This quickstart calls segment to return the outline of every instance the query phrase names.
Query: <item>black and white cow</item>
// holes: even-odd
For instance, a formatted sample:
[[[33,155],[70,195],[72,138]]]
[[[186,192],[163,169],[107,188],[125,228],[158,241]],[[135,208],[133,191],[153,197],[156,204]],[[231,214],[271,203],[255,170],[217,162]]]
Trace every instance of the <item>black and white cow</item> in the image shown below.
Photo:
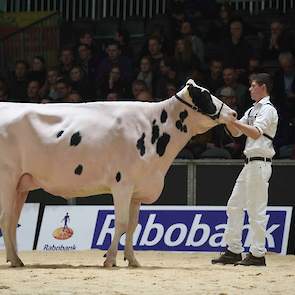
[[[193,80],[189,80],[186,86],[174,96],[164,101],[155,103],[141,102],[98,102],[79,104],[26,104],[0,102],[0,227],[2,231],[6,248],[7,260],[15,267],[24,266],[17,254],[16,241],[16,227],[24,203],[29,191],[40,188],[52,194],[68,198],[110,193],[113,195],[115,214],[115,233],[110,247],[107,252],[104,267],[116,265],[117,246],[121,235],[126,232],[125,258],[129,261],[129,266],[139,266],[133,252],[132,237],[138,222],[138,216],[141,203],[153,203],[159,196],[163,188],[165,174],[178,153],[193,135],[204,132],[216,125],[233,119],[237,114],[206,90],[196,85]]]

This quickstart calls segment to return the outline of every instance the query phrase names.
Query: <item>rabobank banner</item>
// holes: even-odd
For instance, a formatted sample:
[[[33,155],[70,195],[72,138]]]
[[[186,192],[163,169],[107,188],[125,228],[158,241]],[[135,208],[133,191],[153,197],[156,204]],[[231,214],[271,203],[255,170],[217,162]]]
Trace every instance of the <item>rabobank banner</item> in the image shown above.
[[[209,206],[142,206],[140,211],[139,222],[134,234],[133,244],[136,250],[180,251],[221,252],[225,246],[223,238],[226,225],[226,208]],[[100,249],[107,250],[114,235],[114,227],[115,221],[114,210],[112,206],[48,206],[45,210],[37,249],[43,250],[61,250]],[[268,251],[286,254],[289,234],[292,207],[268,207],[267,215],[268,219],[266,238],[266,244]],[[247,252],[251,239],[247,215],[244,220],[243,241]],[[120,239],[119,249],[123,249],[125,241],[125,234]]]
[[[33,247],[36,229],[39,210],[39,204],[33,203],[25,203],[20,216],[17,226],[16,234],[17,236],[17,244],[18,250],[33,250]],[[4,249],[4,242],[2,233],[0,227],[0,250]]]

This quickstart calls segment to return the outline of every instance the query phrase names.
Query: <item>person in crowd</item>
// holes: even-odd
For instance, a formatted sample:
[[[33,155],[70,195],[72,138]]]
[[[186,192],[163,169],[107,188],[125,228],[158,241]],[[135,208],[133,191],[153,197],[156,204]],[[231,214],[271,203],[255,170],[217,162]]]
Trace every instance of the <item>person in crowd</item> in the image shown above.
[[[154,93],[154,91],[156,80],[156,76],[152,70],[152,66],[150,58],[147,56],[145,56],[141,58],[139,66],[139,71],[136,78],[137,80],[141,80],[145,82],[148,88],[151,93]]]
[[[48,69],[47,74],[47,79],[45,82],[45,84],[41,91],[41,95],[42,97],[46,97],[50,100],[54,101],[59,98],[56,90],[56,83],[59,78],[60,78],[60,73],[59,75],[58,69],[53,67],[53,68]]]
[[[8,86],[6,82],[3,78],[0,78],[0,101],[8,101]]]
[[[246,86],[242,84],[237,82],[237,75],[235,69],[231,67],[225,67],[223,70],[223,82],[224,82],[222,87],[227,86],[233,88],[235,92],[238,99],[238,117],[240,117],[244,112],[249,105],[250,103],[249,97],[248,90]],[[218,97],[220,96],[220,92],[222,88],[219,88],[216,92],[216,96]]]
[[[66,97],[72,92],[72,88],[68,81],[67,80],[62,78],[63,79],[58,79],[56,83],[56,91],[58,95],[58,99],[55,101],[60,102],[64,102],[65,98]]]
[[[98,61],[95,57],[93,57],[91,49],[89,45],[85,44],[80,44],[78,47],[78,63],[80,67],[83,71],[88,80],[94,83],[95,80],[97,75]]]
[[[240,120],[235,119],[226,124],[228,130],[234,136],[239,136],[243,134],[247,136],[244,152],[246,159],[245,164],[237,179],[227,205],[227,213],[228,219],[225,234],[226,250],[224,254],[217,258],[212,260],[212,264],[232,264],[246,266],[266,266],[265,256],[266,250],[265,246],[267,218],[266,211],[268,199],[268,193],[269,181],[272,171],[271,162],[275,152],[272,141],[276,133],[278,121],[278,115],[276,110],[270,102],[270,95],[272,84],[270,75],[265,73],[259,73],[251,75],[251,84],[249,89],[252,99],[255,103],[245,114]],[[249,216],[249,221],[252,238],[249,252],[243,260],[242,253],[244,250],[242,243],[242,235],[244,219],[244,209],[246,209]]]
[[[148,38],[148,50],[147,57],[148,55],[150,59],[152,64],[152,69],[154,73],[157,73],[159,70],[159,65],[164,56],[164,54],[162,50],[162,44],[159,38],[155,36],[152,36]]]
[[[166,90],[166,98],[169,98],[175,95],[177,92],[178,91],[177,86],[175,83],[171,82],[167,82],[165,90]]]
[[[274,78],[275,81],[273,94],[274,96],[274,103],[280,112],[283,112],[285,117],[287,118],[295,117],[295,60],[294,55],[290,52],[284,52],[279,54],[279,59],[278,57],[279,65],[279,70],[275,73]]]
[[[69,73],[71,69],[75,63],[74,54],[73,49],[70,47],[65,47],[61,49],[61,51],[59,59],[60,63],[58,67],[58,70],[61,75],[62,76],[66,79],[70,78],[69,77]]]
[[[29,71],[28,75],[28,79],[29,81],[36,80],[40,82],[41,88],[44,86],[47,76],[47,72],[45,59],[41,56],[34,56],[32,60],[31,67],[31,71]]]
[[[142,91],[138,94],[136,98],[138,101],[147,102],[153,102],[154,100],[152,94],[149,90],[146,90]]]
[[[263,44],[262,53],[262,58],[264,62],[277,61],[279,54],[286,51],[291,51],[295,55],[295,41],[294,34],[290,31],[287,30],[285,25],[281,20],[275,19],[270,24],[270,32],[268,36],[265,36]]]
[[[193,53],[190,41],[187,40],[183,38],[179,38],[181,39],[176,40],[175,52],[174,57],[174,61],[177,75],[177,79],[180,84],[185,84],[186,80],[190,72],[191,73],[193,69],[201,69],[201,64],[197,56]]]
[[[126,56],[127,57],[132,61],[134,61],[134,57],[135,58],[133,49],[130,45],[130,35],[127,29],[120,27],[119,27],[116,32],[115,35],[114,40],[118,42],[120,46],[122,56]]]
[[[64,97],[63,102],[66,103],[79,103],[83,102],[83,100],[79,92],[78,92],[74,90],[73,90],[70,92]]]
[[[130,95],[128,84],[124,79],[124,77],[122,77],[121,71],[119,66],[115,65],[113,65],[110,72],[108,76],[105,77],[100,85],[99,90],[100,91],[99,98],[103,100],[105,100],[108,94],[111,93],[115,92],[120,94],[120,97],[124,98],[128,98]]]
[[[120,101],[121,99],[120,93],[116,92],[109,92],[106,97],[106,101]]]
[[[28,67],[29,69],[28,63],[24,60],[17,60],[15,63],[14,70],[12,74],[12,75],[8,81],[9,93],[9,97],[12,101],[17,102],[23,102],[26,100],[27,96],[28,74]]]
[[[33,80],[28,83],[27,92],[27,98],[26,102],[33,103],[41,103],[42,98],[40,94],[41,86],[41,84],[39,80]]]
[[[215,93],[223,84],[222,72],[223,68],[223,64],[221,59],[217,58],[212,58],[209,62],[209,70],[206,75],[205,78],[205,85],[207,89],[211,91],[209,92]]]
[[[159,74],[157,75],[157,79],[154,91],[154,96],[158,99],[162,100],[168,98],[166,88],[168,83],[172,83],[176,85],[176,89],[179,85],[178,84],[176,75],[177,75],[175,66],[172,58],[164,57],[160,62]]]
[[[96,92],[91,79],[88,78],[85,73],[79,65],[74,65],[71,70],[70,73],[70,84],[73,92],[74,91],[75,91],[81,95],[83,103],[84,102],[91,101],[95,101],[96,99]]]
[[[250,56],[254,55],[254,51],[251,45],[245,40],[244,36],[243,27],[244,29],[243,23],[241,19],[236,18],[231,20],[230,25],[230,38],[225,40],[226,41],[222,44],[223,52],[223,57],[224,65],[231,66],[235,68],[238,72],[238,74],[245,72],[248,65]]]
[[[92,32],[88,30],[84,30],[79,34],[79,38],[77,46],[77,50],[79,46],[79,45],[83,44],[88,46],[90,48],[91,52],[91,56],[96,57],[99,59],[103,57],[105,55],[102,49],[102,46],[98,44],[97,43],[94,39],[93,33]]]
[[[140,80],[134,80],[132,83],[132,89],[131,87],[132,95],[132,99],[134,100],[138,100],[138,95],[143,91],[148,91],[147,85],[146,85],[144,81]]]
[[[101,81],[107,77],[108,77],[110,73],[113,66],[118,66],[121,74],[127,82],[131,82],[134,75],[134,72],[132,64],[129,58],[121,54],[120,44],[116,41],[113,40],[108,43],[106,50],[107,56],[101,62],[98,68],[97,75],[97,81]]]
[[[181,35],[184,39],[189,41],[191,44],[192,50],[195,56],[197,56],[197,57],[201,64],[203,68],[205,67],[204,62],[205,64],[205,53],[204,44],[201,38],[194,34],[193,33],[192,27],[191,23],[187,20],[181,24],[181,26],[180,31]]]

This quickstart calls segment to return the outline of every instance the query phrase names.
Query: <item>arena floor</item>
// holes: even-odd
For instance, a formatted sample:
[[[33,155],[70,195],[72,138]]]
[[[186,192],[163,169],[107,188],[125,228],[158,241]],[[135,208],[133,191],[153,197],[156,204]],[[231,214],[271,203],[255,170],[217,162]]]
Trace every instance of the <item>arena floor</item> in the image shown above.
[[[0,294],[57,294],[108,294],[124,295],[135,294],[140,295],[147,294],[151,295],[158,294],[200,294],[204,295],[211,294],[217,295],[234,294],[268,295],[273,294],[295,295],[295,255],[282,256],[273,254],[267,254],[267,267],[252,267],[211,265],[210,260],[216,255],[210,254],[175,253],[146,251],[137,253],[137,257],[143,267],[137,269],[126,267],[121,251],[117,261],[118,267],[110,269],[105,269],[101,266],[104,260],[102,251],[85,251],[61,253],[30,251],[32,252],[21,252],[20,257],[27,266],[20,269],[10,268],[5,262],[5,252],[0,250]]]

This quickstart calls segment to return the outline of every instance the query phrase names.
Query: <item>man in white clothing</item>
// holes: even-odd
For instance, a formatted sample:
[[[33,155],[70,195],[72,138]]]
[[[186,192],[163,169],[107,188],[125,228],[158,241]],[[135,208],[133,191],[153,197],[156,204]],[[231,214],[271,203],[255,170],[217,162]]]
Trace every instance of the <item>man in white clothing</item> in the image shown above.
[[[227,228],[225,232],[225,240],[227,247],[226,252],[216,259],[211,260],[213,264],[218,263],[224,264],[247,265],[265,266],[265,255],[266,251],[265,244],[265,238],[267,221],[266,210],[268,199],[268,193],[269,181],[272,171],[271,162],[275,152],[273,146],[273,139],[277,130],[278,118],[277,111],[270,102],[271,80],[270,75],[265,73],[258,73],[250,77],[251,84],[249,90],[252,98],[255,102],[253,106],[245,112],[244,116],[239,120],[234,120],[226,125],[229,132],[236,137],[245,134],[247,138],[244,151],[245,157],[245,164],[237,179],[230,198],[227,205]],[[252,236],[250,251],[243,260],[241,254],[244,249],[241,242],[244,217],[244,209],[246,209],[249,217],[250,229]]]

